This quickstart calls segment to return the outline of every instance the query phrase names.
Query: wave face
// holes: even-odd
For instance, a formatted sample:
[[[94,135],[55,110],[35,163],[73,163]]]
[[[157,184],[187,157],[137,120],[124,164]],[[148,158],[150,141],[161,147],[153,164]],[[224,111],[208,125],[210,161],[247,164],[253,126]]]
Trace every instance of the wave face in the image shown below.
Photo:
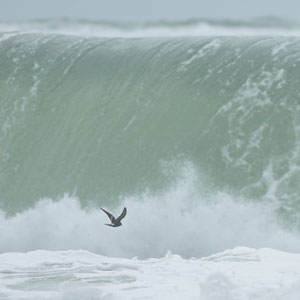
[[[51,34],[59,34],[96,37],[149,37],[204,36],[300,36],[300,23],[293,22],[272,17],[267,17],[245,21],[198,19],[194,19],[183,21],[161,21],[141,23],[123,22],[94,21],[81,19],[77,20],[64,19],[56,20],[35,20],[19,22],[7,21],[0,21],[0,31],[5,32],[10,32],[12,31]]]
[[[299,228],[300,98],[300,39],[296,37],[228,37],[125,39],[90,38],[37,34],[3,33],[0,37],[0,145],[1,235],[4,242],[0,247],[2,252],[41,249],[56,249],[83,248],[107,255],[128,256],[137,254],[141,257],[162,256],[169,249],[184,256],[206,255],[238,245],[279,248],[285,239],[283,250],[299,250],[298,234],[286,233],[286,229]],[[126,204],[132,216],[130,230],[125,228],[126,240],[117,245],[120,236],[110,236],[107,248],[95,242],[99,229],[106,220],[93,210],[101,205],[119,210]],[[40,221],[49,235],[42,239]],[[218,231],[223,238],[211,239]],[[160,230],[168,225],[168,236]],[[185,233],[181,231],[186,225],[190,229]],[[115,245],[113,254],[109,250],[111,245]],[[136,236],[140,236],[140,242],[134,242]],[[162,242],[157,246],[157,235]],[[87,228],[93,228],[86,237]],[[202,232],[199,228],[211,229]]]

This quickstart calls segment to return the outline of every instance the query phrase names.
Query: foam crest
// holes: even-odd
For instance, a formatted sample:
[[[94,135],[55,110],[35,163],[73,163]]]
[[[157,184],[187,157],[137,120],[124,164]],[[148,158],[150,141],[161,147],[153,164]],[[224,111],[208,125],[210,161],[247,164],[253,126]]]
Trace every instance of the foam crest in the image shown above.
[[[108,221],[107,216],[96,207],[82,207],[77,197],[66,194],[57,201],[50,199],[42,199],[32,208],[19,213],[12,217],[6,217],[2,211],[0,219],[1,252],[16,251],[26,251],[39,249],[54,250],[83,249],[104,255],[122,257],[132,257],[137,256],[141,258],[164,256],[169,250],[184,257],[194,256],[199,257],[217,252],[240,245],[254,248],[269,247],[289,251],[296,251],[300,250],[299,234],[288,232],[281,228],[276,221],[276,216],[270,204],[260,204],[243,201],[238,201],[228,194],[222,192],[210,194],[199,188],[199,179],[193,170],[188,169],[176,183],[164,193],[155,196],[149,192],[131,197],[124,197],[118,207],[105,207],[117,216],[125,205],[128,210],[127,216],[123,221],[123,227],[113,228],[103,225]]]

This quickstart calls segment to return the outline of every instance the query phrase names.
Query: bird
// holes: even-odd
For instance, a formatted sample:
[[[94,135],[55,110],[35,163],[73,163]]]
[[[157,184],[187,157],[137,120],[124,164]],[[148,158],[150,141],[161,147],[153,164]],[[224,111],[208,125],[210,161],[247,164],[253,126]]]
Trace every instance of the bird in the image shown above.
[[[113,227],[118,227],[122,225],[121,220],[126,216],[127,212],[127,210],[125,206],[120,216],[116,218],[110,213],[104,209],[103,208],[99,208],[105,213],[106,213],[109,218],[111,222],[111,224],[105,224],[105,225]]]

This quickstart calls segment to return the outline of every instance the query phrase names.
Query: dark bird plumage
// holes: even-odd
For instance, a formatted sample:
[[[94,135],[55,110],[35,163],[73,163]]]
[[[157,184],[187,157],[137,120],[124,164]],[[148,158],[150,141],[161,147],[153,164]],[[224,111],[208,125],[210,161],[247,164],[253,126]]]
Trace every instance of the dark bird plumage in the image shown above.
[[[118,227],[122,225],[121,220],[126,216],[127,212],[127,210],[125,206],[120,216],[116,218],[110,213],[104,209],[102,207],[101,209],[109,218],[111,222],[111,224],[105,224],[105,225],[113,227]]]

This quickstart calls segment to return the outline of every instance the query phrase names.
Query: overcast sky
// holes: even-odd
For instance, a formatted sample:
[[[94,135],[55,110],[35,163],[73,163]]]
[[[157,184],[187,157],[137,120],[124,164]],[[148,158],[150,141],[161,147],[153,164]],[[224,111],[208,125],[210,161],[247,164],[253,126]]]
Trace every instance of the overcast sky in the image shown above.
[[[72,18],[84,18],[98,20],[140,21],[164,19],[170,20],[185,19],[194,17],[219,19],[222,18],[247,19],[264,16],[275,16],[287,19],[300,20],[300,0],[194,0],[96,0],[0,0],[0,20],[15,20],[53,18],[67,17]]]

